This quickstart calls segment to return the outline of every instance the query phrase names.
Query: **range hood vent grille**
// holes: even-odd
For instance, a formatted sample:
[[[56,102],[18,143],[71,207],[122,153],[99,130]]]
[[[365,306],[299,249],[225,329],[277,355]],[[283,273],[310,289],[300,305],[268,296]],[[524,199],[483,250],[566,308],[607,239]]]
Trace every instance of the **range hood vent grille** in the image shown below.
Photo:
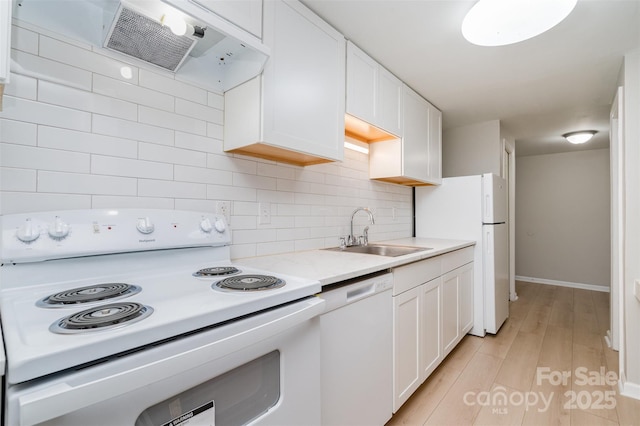
[[[121,4],[105,41],[104,47],[155,65],[169,71],[175,72],[181,65],[195,45],[197,41],[187,36],[179,36],[175,34],[166,26]]]

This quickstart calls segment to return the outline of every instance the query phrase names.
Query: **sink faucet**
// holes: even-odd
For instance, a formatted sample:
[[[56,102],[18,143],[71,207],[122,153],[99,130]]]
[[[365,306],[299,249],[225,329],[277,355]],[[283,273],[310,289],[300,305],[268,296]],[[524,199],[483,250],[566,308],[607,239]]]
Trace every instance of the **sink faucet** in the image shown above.
[[[357,245],[358,242],[353,232],[353,223],[354,217],[358,211],[365,211],[368,215],[370,224],[375,224],[374,218],[372,213],[369,208],[365,207],[357,207],[353,212],[351,217],[350,230],[350,235],[348,236],[348,240],[347,245]],[[365,231],[365,235],[364,242],[365,246],[368,242],[368,226]]]

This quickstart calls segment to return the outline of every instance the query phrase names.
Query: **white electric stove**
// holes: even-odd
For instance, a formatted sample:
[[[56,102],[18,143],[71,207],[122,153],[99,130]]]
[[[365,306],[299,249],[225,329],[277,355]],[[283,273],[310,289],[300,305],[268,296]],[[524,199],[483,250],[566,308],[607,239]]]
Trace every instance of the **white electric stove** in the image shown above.
[[[22,402],[32,399],[50,384],[54,387],[91,379],[104,374],[112,380],[117,376],[124,386],[139,387],[125,372],[148,367],[136,354],[142,352],[149,354],[158,348],[168,351],[167,359],[201,349],[204,335],[212,335],[211,340],[237,338],[251,331],[254,338],[233,349],[247,352],[247,359],[260,356],[260,349],[254,354],[248,349],[254,342],[280,335],[287,328],[277,327],[269,334],[258,319],[262,315],[271,323],[291,316],[291,311],[305,311],[299,323],[309,322],[323,310],[323,302],[312,296],[321,290],[320,282],[248,268],[230,260],[231,235],[223,217],[211,213],[167,210],[76,210],[10,215],[1,217],[2,239],[0,278],[0,311],[7,361],[6,380],[7,384],[6,423],[19,420],[23,423],[57,419],[72,424],[72,416],[83,413],[91,404],[52,409],[51,416],[30,413]],[[33,405],[33,411],[58,404],[53,399],[44,405]],[[160,403],[172,394],[164,392],[155,399]],[[141,399],[137,416],[147,407]],[[110,365],[108,373],[100,373],[103,364]],[[212,352],[212,357],[225,357],[226,353]],[[163,356],[154,355],[147,358],[163,361]],[[272,407],[250,421],[262,418]],[[281,410],[282,419],[288,419],[286,412]],[[179,409],[176,417],[186,415]],[[172,421],[171,415],[161,421]]]

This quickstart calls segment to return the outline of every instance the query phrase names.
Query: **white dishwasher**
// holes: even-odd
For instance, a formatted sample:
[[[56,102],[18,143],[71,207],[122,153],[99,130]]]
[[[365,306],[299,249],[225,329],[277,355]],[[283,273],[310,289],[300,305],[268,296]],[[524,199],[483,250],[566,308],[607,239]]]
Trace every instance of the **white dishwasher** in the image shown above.
[[[318,295],[327,302],[325,313],[320,316],[321,332],[321,387],[322,425],[383,425],[392,417],[392,370],[392,298],[393,276],[390,272],[372,276],[368,276],[346,282]]]

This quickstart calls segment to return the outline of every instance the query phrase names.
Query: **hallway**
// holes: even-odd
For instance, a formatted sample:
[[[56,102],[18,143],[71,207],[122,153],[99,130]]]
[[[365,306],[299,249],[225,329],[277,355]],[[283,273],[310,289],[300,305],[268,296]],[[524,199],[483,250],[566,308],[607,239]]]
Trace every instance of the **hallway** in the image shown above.
[[[522,282],[516,282],[516,288],[519,299],[510,303],[510,317],[496,336],[488,335],[484,338],[467,335],[458,346],[393,417],[386,426],[410,425],[637,425],[640,418],[640,401],[620,396],[617,389],[618,354],[607,347],[603,337],[608,329],[609,313],[609,293]]]

